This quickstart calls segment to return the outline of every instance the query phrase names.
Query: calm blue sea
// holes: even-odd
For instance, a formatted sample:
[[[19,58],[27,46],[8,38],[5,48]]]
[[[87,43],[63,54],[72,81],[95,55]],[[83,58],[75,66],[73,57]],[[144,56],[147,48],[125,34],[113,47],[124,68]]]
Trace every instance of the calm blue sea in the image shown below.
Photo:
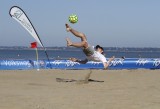
[[[160,49],[156,48],[105,48],[105,53],[107,58],[112,57],[110,56],[115,56],[117,58],[125,57],[126,58],[160,58]],[[19,60],[24,59],[35,60],[36,58],[36,53],[34,49],[29,49],[25,50],[21,49],[0,49],[0,60],[9,59],[17,59]],[[85,56],[82,51],[81,49],[74,49],[70,48],[70,49],[63,48],[59,48],[57,49],[51,50],[47,50],[48,55],[50,59],[67,59],[71,57],[73,57],[83,59],[85,58]],[[44,51],[42,50],[38,50],[39,58],[40,59],[47,59]]]

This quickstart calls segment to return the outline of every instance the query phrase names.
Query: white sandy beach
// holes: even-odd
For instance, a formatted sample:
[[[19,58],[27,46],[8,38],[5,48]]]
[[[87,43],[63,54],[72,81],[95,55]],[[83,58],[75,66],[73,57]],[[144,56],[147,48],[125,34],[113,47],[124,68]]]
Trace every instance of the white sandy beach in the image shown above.
[[[105,82],[97,82],[95,81],[84,84],[80,84],[76,82],[57,82],[56,78],[72,79],[79,80],[84,79],[89,70],[42,70],[38,71],[34,70],[8,70],[4,71],[0,71],[0,109],[160,109],[160,70],[92,70],[92,74],[90,79],[94,80],[103,81]]]

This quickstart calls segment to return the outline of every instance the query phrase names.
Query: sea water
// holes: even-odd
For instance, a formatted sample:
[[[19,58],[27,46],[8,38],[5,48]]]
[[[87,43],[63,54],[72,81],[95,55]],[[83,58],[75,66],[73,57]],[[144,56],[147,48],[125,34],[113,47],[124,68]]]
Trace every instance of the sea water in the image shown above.
[[[158,48],[117,48],[105,48],[105,50],[104,50],[106,58],[108,58],[112,56],[115,56],[117,58],[125,57],[126,58],[160,58],[160,49]],[[0,49],[0,60],[4,60],[5,59],[7,60],[12,59],[19,60],[23,59],[30,60],[36,60],[36,51],[33,49],[10,49],[4,48],[6,49]],[[67,59],[71,57],[73,57],[81,59],[85,59],[85,56],[81,49],[71,49],[73,48],[68,49],[64,47],[63,46],[63,50],[60,46],[60,48],[54,49],[48,49],[46,50],[48,55],[50,59]],[[44,50],[38,50],[38,59],[47,59]]]

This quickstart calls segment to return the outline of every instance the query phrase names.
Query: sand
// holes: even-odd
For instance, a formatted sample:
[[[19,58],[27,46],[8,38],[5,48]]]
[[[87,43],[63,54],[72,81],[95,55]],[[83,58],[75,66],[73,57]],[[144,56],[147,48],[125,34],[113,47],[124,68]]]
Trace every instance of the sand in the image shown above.
[[[91,81],[83,83],[79,83],[75,81],[71,82],[57,82],[56,78],[80,80],[84,80],[87,74],[89,74],[90,70],[57,70],[42,70],[38,71],[34,70],[12,70],[0,71],[0,109],[160,109],[160,70],[142,70],[144,69],[138,70],[92,70],[92,74],[90,76]]]

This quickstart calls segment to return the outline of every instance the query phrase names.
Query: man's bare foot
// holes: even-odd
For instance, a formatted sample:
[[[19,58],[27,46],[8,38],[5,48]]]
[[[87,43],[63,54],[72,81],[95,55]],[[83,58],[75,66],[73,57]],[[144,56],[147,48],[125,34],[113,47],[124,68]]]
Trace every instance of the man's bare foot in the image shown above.
[[[67,33],[68,32],[71,31],[71,27],[67,24],[65,24],[66,28]]]
[[[67,46],[71,46],[72,44],[72,43],[69,38],[66,38],[67,44]]]
[[[70,58],[68,59],[74,62],[75,62],[79,59],[74,58]]]

